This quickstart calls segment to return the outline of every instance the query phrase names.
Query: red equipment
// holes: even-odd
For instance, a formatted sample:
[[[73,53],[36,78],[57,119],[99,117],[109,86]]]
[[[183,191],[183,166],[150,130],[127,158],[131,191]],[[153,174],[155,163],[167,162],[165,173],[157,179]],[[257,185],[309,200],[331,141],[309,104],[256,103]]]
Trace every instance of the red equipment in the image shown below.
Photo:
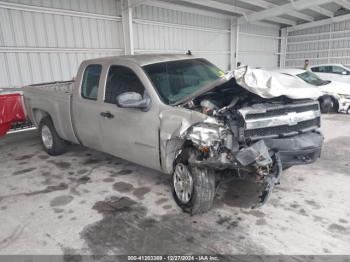
[[[26,120],[24,111],[23,107],[21,94],[17,93],[13,94],[6,94],[0,95],[0,137],[5,135],[11,127],[11,123],[16,122],[23,122]]]

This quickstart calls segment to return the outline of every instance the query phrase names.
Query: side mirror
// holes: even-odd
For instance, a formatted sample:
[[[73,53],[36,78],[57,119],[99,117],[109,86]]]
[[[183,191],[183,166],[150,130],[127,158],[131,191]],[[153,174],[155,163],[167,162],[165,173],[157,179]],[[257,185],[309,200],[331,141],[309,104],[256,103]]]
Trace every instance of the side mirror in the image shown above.
[[[342,71],[342,73],[340,74],[344,75],[348,75],[350,73],[347,71]]]
[[[144,99],[139,93],[133,92],[126,92],[121,94],[116,97],[116,104],[118,107],[125,108],[138,108],[144,111],[148,111],[149,108],[151,103],[150,98],[146,95]]]

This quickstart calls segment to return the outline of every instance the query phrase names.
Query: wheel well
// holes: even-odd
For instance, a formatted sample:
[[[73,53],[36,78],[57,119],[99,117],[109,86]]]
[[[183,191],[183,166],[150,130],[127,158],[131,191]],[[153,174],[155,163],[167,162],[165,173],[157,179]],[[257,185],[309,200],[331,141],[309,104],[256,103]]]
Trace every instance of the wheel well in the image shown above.
[[[319,99],[318,100],[321,106],[321,103],[327,99],[333,100],[332,101],[334,104],[334,110],[337,111],[339,110],[339,103],[337,98],[331,95],[326,95],[319,97]]]
[[[51,118],[49,114],[47,112],[40,109],[34,108],[33,111],[34,120],[36,125],[38,126],[41,120],[48,116]]]

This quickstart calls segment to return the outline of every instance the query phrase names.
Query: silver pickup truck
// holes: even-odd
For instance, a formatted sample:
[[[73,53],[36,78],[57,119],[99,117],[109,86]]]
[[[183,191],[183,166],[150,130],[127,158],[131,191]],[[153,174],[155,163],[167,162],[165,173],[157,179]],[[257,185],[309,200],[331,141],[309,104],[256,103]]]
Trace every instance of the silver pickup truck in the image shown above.
[[[255,206],[259,206],[266,202],[275,184],[279,183],[282,170],[291,166],[311,163],[320,157],[323,138],[319,131],[320,123],[319,103],[311,99],[292,99],[285,95],[269,98],[265,98],[239,85],[233,74],[226,74],[206,60],[188,55],[136,55],[134,56],[108,57],[84,61],[81,65],[74,81],[47,83],[28,86],[24,88],[24,102],[29,118],[38,128],[44,149],[51,155],[58,155],[64,153],[68,142],[79,144],[110,154],[173,176],[173,190],[175,200],[184,211],[194,214],[206,212],[211,208],[217,187],[223,182],[232,178],[248,179],[257,183],[261,189]]]

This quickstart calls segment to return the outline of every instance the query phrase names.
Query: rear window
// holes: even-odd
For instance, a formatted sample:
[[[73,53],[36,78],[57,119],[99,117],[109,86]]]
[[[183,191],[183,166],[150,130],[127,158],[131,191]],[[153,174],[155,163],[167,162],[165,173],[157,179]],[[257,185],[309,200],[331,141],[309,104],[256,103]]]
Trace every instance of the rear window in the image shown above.
[[[88,99],[93,100],[97,100],[98,90],[100,77],[102,69],[102,66],[98,64],[94,64],[92,65],[88,65],[85,70],[84,73],[82,81],[81,92],[82,97]]]

